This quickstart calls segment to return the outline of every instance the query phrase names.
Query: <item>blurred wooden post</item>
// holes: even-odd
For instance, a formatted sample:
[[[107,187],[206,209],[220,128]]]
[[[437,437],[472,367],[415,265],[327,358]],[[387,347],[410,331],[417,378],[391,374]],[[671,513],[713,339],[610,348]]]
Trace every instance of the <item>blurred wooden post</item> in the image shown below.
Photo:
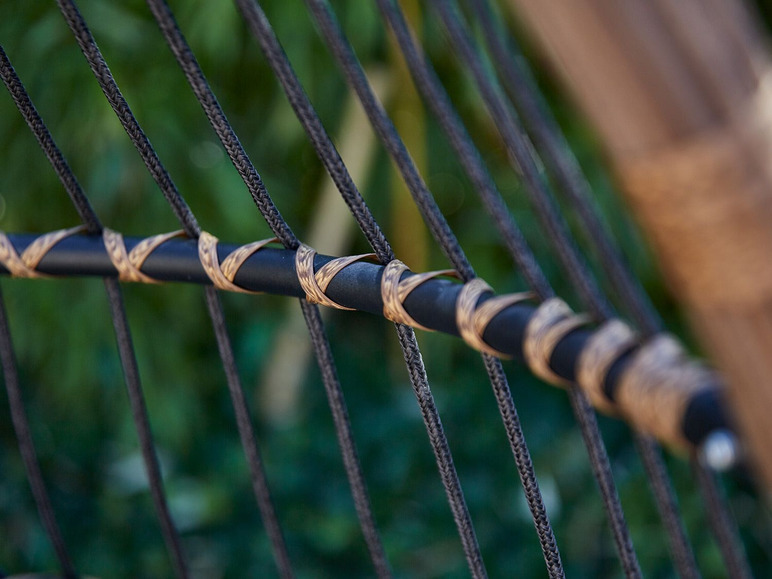
[[[697,332],[729,383],[729,398],[741,432],[767,488],[772,488],[772,73],[769,52],[749,7],[737,0],[507,0],[541,44],[600,133],[632,209],[652,243],[675,295],[685,304]]]

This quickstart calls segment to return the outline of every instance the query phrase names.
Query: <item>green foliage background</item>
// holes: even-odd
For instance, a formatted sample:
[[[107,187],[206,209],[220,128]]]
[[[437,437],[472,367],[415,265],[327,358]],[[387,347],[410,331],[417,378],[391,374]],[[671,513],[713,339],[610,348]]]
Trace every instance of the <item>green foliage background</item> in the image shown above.
[[[28,411],[42,465],[60,522],[80,571],[100,577],[168,576],[171,571],[145,484],[101,280],[71,279],[52,282],[3,280]],[[165,471],[166,488],[195,574],[201,577],[271,576],[275,571],[252,494],[201,289],[177,284],[158,287],[125,286],[125,296],[153,429]],[[366,314],[330,312],[328,328],[378,523],[394,570],[400,576],[466,576],[465,563],[391,324]],[[267,413],[260,381],[274,351],[272,344],[296,303],[275,296],[222,296],[244,386],[253,404],[255,424],[276,504],[299,577],[372,575],[352,505],[318,371],[309,363],[294,415],[281,421]],[[177,223],[109,107],[53,2],[31,0],[0,3],[0,40],[105,225],[129,235],[143,236],[176,229]],[[247,242],[270,234],[237,174],[225,156],[143,2],[82,0],[79,4],[125,96],[203,227],[226,241]],[[326,177],[282,93],[231,1],[175,0],[170,3],[204,71],[281,212],[303,240],[310,227]],[[419,340],[490,573],[494,576],[543,576],[543,564],[495,404],[478,355],[454,338],[420,333]],[[584,450],[564,393],[539,384],[515,363],[505,365],[570,577],[618,576],[620,572]],[[419,138],[408,143],[479,274],[501,292],[525,289],[435,123],[417,100],[387,100],[391,114],[421,127]],[[0,96],[0,228],[6,231],[44,232],[74,225],[78,217],[8,95]],[[432,13],[418,21],[423,43],[467,121],[515,215],[559,293],[579,307],[545,242],[471,81],[461,70]],[[642,241],[615,197],[592,134],[537,64],[537,74],[597,194],[598,203],[623,250],[673,330],[690,340]],[[0,398],[0,568],[12,573],[56,569],[52,550],[39,524],[20,461],[4,395]],[[299,0],[263,2],[295,68],[330,133],[339,141],[349,94]],[[621,423],[603,418],[602,425],[627,518],[646,575],[671,577],[664,536],[628,431]],[[367,70],[386,70],[398,95],[409,90],[372,1],[350,0],[333,3]],[[428,270],[448,266],[422,229],[401,229],[393,217],[397,177],[381,149],[359,185],[388,236],[423,249]],[[722,576],[723,570],[685,459],[668,457],[688,531],[706,576]],[[764,569],[771,546],[767,514],[742,478],[728,480],[732,504],[756,570]],[[368,249],[358,233],[347,253]],[[363,126],[362,142],[373,137]],[[603,268],[591,263],[603,282]]]

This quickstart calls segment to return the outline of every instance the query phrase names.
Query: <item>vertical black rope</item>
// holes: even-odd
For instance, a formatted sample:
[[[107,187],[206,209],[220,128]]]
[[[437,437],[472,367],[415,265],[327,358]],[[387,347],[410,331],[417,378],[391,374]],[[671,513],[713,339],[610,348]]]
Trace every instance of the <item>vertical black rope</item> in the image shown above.
[[[180,194],[147,137],[136,119],[113,77],[85,21],[72,0],[56,0],[59,7],[104,94],[154,180],[158,185],[177,218],[188,236],[195,238],[200,234],[200,228],[192,212]]]
[[[374,129],[398,168],[430,230],[448,259],[464,280],[473,279],[475,274],[444,217],[438,208],[396,129],[373,92],[363,70],[346,38],[343,34],[328,3],[322,0],[305,0],[327,44],[340,66],[348,82],[356,93]]]
[[[48,494],[38,460],[23,401],[4,300],[0,293],[0,357],[13,426],[17,436],[19,449],[36,506],[46,533],[54,548],[63,576],[69,579],[78,578],[56,519],[55,513]]]
[[[117,85],[89,29],[72,0],[56,0],[63,14],[107,99],[154,179],[183,227],[187,235],[196,238],[200,232],[200,228],[192,212],[182,197],[135,118]],[[213,288],[206,288],[207,303],[237,420],[239,434],[249,466],[259,510],[268,534],[277,568],[283,577],[292,577],[286,545],[278,524],[278,519],[266,484],[262,484],[266,479],[241,384],[235,364],[235,360],[225,326],[224,314]],[[291,243],[295,237],[289,231],[278,228],[287,243]],[[274,220],[277,224],[283,221],[274,206]],[[260,199],[267,212],[271,210],[273,204],[267,205]]]
[[[472,74],[504,142],[511,159],[523,177],[528,191],[562,263],[586,304],[597,317],[604,318],[611,316],[611,308],[595,283],[586,265],[583,261],[553,200],[547,193],[527,141],[494,85],[486,76],[483,66],[468,34],[459,21],[455,5],[444,1],[433,1],[432,4],[441,17],[454,47]],[[624,572],[629,577],[640,577],[640,570],[622,507],[616,489],[607,455],[597,425],[597,421],[584,394],[574,385],[569,388],[572,405],[588,450],[593,471],[600,489]]]
[[[355,89],[379,135],[387,144],[387,148],[400,168],[414,197],[428,207],[436,207],[431,200],[430,194],[421,180],[400,138],[369,88],[366,78],[353,53],[337,27],[327,5],[317,0],[306,0],[333,53],[339,61],[350,83]],[[616,491],[605,451],[602,446],[594,415],[583,412],[575,404],[575,412],[588,446],[601,444],[601,448],[589,448],[591,461],[612,526],[623,566],[631,577],[640,573],[623,513]],[[452,252],[446,249],[446,254],[465,259],[452,234],[448,229],[440,240],[443,245],[450,243],[456,246]],[[596,290],[598,314],[609,308]],[[582,394],[574,387],[573,397],[582,398]],[[577,282],[586,282],[586,278],[578,275]],[[463,277],[464,270],[459,270]]]
[[[226,375],[226,379],[236,418],[237,426],[249,467],[253,491],[256,497],[263,522],[272,547],[274,559],[281,577],[290,578],[294,576],[290,558],[274,506],[273,506],[266,476],[248,409],[248,404],[241,383],[225,321],[222,315],[222,307],[216,290],[212,287],[207,287],[205,293],[207,306],[212,322],[220,355]]]
[[[642,575],[616,489],[607,453],[600,434],[596,416],[586,397],[577,386],[570,386],[569,391],[569,397],[580,427],[602,497],[607,511],[607,515],[625,576],[629,578],[641,578]]]
[[[385,263],[393,259],[394,255],[383,234],[352,180],[345,166],[304,91],[278,41],[268,20],[258,3],[253,1],[237,0],[237,4],[283,88],[291,105],[325,167],[332,178],[360,227],[381,261]],[[453,516],[460,535],[465,554],[474,575],[481,576],[485,574],[474,531],[449,448],[431,391],[413,330],[397,325],[400,342],[416,397],[420,408]]]
[[[83,192],[81,187],[31,100],[29,95],[14,69],[3,48],[0,45],[0,74],[19,111],[41,147],[64,187],[81,219],[85,225],[89,233],[101,233],[102,227],[97,216]]]
[[[118,281],[114,278],[105,278],[104,283],[107,291],[124,377],[128,392],[132,416],[138,436],[141,450],[147,473],[152,498],[162,529],[162,533],[171,557],[176,576],[181,577],[189,577],[178,532],[172,521],[163,487],[162,475],[150,427],[147,409],[141,387],[140,378],[122,295]]]
[[[530,453],[527,447],[511,392],[500,360],[486,354],[483,359],[486,366],[516,464],[525,495],[545,560],[549,576],[553,578],[565,577],[565,575],[558,547],[536,477]]]
[[[116,280],[106,278],[105,283],[129,400],[149,483],[150,492],[161,527],[162,535],[178,578],[188,576],[179,535],[173,523],[169,510],[142,390],[137,364],[119,285]],[[93,233],[101,232],[102,226],[76,178],[35,107],[2,48],[0,45],[0,73],[19,110],[45,153],[88,230]],[[58,529],[49,523],[44,523],[59,553],[61,537],[53,538],[51,528],[58,533]],[[42,480],[35,485],[42,488]]]
[[[455,4],[444,0],[430,0],[445,26],[454,49],[471,73],[506,148],[514,167],[522,177],[525,187],[559,258],[570,279],[593,314],[599,318],[611,317],[611,308],[595,283],[593,277],[571,237],[567,225],[554,201],[546,191],[546,185],[534,160],[531,147],[497,89],[485,73],[483,65],[458,17]]]
[[[53,547],[63,574],[69,579],[77,576],[56,518],[54,510],[44,482],[26,412],[19,383],[17,367],[4,301],[0,293],[0,357],[12,421],[17,438],[20,451],[35,504],[44,529]],[[7,88],[20,110],[30,110],[31,103],[24,108],[26,92],[0,44],[0,74]]]
[[[706,505],[706,511],[712,530],[716,536],[717,542],[723,558],[728,577],[735,579],[751,579],[753,576],[739,537],[739,532],[733,519],[728,513],[725,504],[725,500],[720,493],[715,475],[700,464],[696,457],[692,457],[693,469]]]
[[[527,244],[487,169],[477,148],[472,141],[433,68],[423,55],[411,34],[402,12],[394,0],[376,0],[381,13],[393,32],[416,85],[446,134],[462,166],[478,192],[489,215],[496,225],[507,247],[531,288],[544,300],[555,294]]]
[[[663,459],[659,445],[653,438],[634,429],[633,433],[639,455],[645,471],[649,485],[654,495],[656,505],[664,526],[674,566],[682,579],[698,579],[700,575],[694,553],[680,514],[676,495]]]
[[[485,578],[487,574],[477,540],[476,535],[454,464],[452,456],[428,382],[420,351],[417,346],[413,329],[404,325],[397,324],[398,337],[404,353],[411,380],[427,430],[452,513],[461,538],[463,548],[472,576],[476,578]]]
[[[579,218],[583,231],[602,260],[611,282],[622,303],[646,335],[661,331],[663,323],[659,315],[627,263],[615,247],[592,199],[589,185],[535,81],[523,57],[512,38],[508,37],[506,42],[495,22],[489,0],[466,0],[471,2],[475,14],[480,22],[499,78],[533,138],[534,144],[545,164]],[[636,433],[636,442],[665,527],[676,567],[682,577],[695,577],[698,573],[693,551],[678,513],[676,498],[656,442],[648,436]],[[724,501],[715,501],[704,485],[699,485],[705,501],[723,513],[717,517],[709,517],[709,524],[727,561],[745,559],[745,554],[737,548],[740,539],[727,540],[726,529],[715,526],[717,520],[733,521]],[[696,471],[701,471],[702,480],[708,480],[712,475],[697,461],[693,466]]]
[[[339,446],[344,450],[342,454],[347,473],[351,473],[349,479],[357,513],[360,519],[362,529],[377,575],[382,578],[392,576],[370,504],[361,466],[353,439],[348,412],[338,378],[335,364],[318,307],[304,300],[300,300],[301,308],[317,358],[320,362],[320,367],[328,401],[334,419]]]
[[[307,1],[312,13],[329,47],[364,107],[373,126],[397,165],[412,195],[435,237],[448,257],[465,280],[474,277],[474,272],[457,241],[438,208],[432,196],[419,174],[396,130],[380,104],[375,97],[364,73],[327,3]],[[500,363],[486,359],[486,365],[524,488],[537,530],[549,571],[554,576],[561,576],[563,571],[553,532],[546,513],[508,385]],[[460,532],[474,532],[473,527],[457,522]],[[467,552],[467,557],[471,567],[475,561]],[[446,486],[450,500],[453,495]]]
[[[479,173],[487,174],[484,168],[469,167],[470,164],[483,165],[478,154],[472,155],[467,149],[473,146],[450,100],[436,76],[429,62],[422,58],[414,44],[399,10],[395,10],[392,4],[386,0],[377,0],[382,11],[392,26],[416,82],[423,94],[426,101],[433,110],[455,148],[460,159],[470,177]],[[664,522],[676,566],[683,577],[694,577],[697,573],[693,554],[678,514],[674,493],[656,445],[650,438],[636,434],[636,439],[643,464],[654,492],[655,500]],[[481,187],[478,183],[477,187],[483,197]],[[504,211],[508,214],[508,210],[504,206]],[[468,143],[464,150],[463,143]]]
[[[255,168],[226,117],[178,26],[168,6],[163,0],[148,0],[148,5],[175,57],[212,126],[259,208],[272,230],[287,248],[295,248],[300,244],[291,229],[278,212]],[[355,507],[372,562],[379,577],[389,577],[391,574],[383,545],[376,525],[361,465],[356,448],[342,390],[317,308],[301,299],[301,305],[319,366],[321,370],[341,452]]]
[[[265,14],[259,4],[253,0],[234,0],[253,35],[257,41],[276,77],[279,81],[291,106],[313,146],[316,153],[341,194],[349,209],[380,261],[385,264],[395,258],[393,251],[378,224],[375,220],[341,158],[304,91]]]
[[[566,197],[579,219],[583,232],[596,250],[613,286],[641,330],[648,334],[661,330],[654,307],[637,279],[632,273],[618,249],[611,242],[606,225],[601,221],[591,193],[590,187],[575,157],[572,153],[556,121],[549,110],[514,42],[509,37],[507,44],[494,21],[488,0],[466,0],[472,4],[476,17],[482,26],[483,36],[492,55],[499,79],[516,108],[550,174],[555,178],[559,189]]]
[[[247,155],[237,136],[233,130],[215,96],[211,90],[193,54],[181,33],[166,3],[161,0],[147,0],[147,4],[188,81],[191,88],[227,152],[229,157],[251,194],[255,203],[271,229],[287,249],[297,249],[299,242],[269,196],[263,182]]]

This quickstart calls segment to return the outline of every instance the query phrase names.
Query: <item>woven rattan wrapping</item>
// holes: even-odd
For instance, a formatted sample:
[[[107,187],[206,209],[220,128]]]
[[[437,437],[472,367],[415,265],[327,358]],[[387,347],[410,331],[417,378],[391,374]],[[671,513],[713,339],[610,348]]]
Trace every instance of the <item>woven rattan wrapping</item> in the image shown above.
[[[240,247],[231,253],[220,263],[217,251],[218,239],[207,232],[202,232],[198,241],[198,248],[200,261],[207,275],[218,289],[243,293],[258,293],[243,288],[234,283],[235,276],[242,264],[253,254],[266,245],[275,241],[275,238],[260,240]]]
[[[394,322],[408,325],[428,331],[434,331],[417,322],[405,309],[403,304],[408,295],[421,284],[431,279],[441,276],[450,276],[457,277],[455,270],[442,270],[412,275],[403,280],[399,280],[403,273],[410,270],[401,260],[393,260],[385,267],[381,280],[381,291],[383,302],[383,313],[386,318]]]
[[[477,302],[484,293],[494,291],[482,278],[475,278],[464,285],[457,299],[456,306],[456,321],[459,332],[468,345],[487,354],[501,358],[509,358],[509,356],[489,346],[483,339],[483,335],[488,324],[497,314],[507,307],[534,297],[533,292],[526,292],[506,295],[490,298],[477,308]]]
[[[624,322],[615,319],[608,321],[595,331],[588,340],[577,361],[577,382],[596,408],[610,414],[619,414],[616,405],[606,395],[604,391],[604,384],[611,365],[622,355],[629,351],[638,344],[638,335]]]
[[[683,348],[675,338],[664,334],[655,337],[640,348],[622,375],[615,393],[618,409],[634,424],[644,431],[672,445],[684,447],[688,446],[682,431],[684,414],[689,401],[710,383],[709,370],[698,363],[689,360]]]
[[[129,252],[127,251],[122,234],[106,228],[103,231],[103,239],[107,253],[112,263],[118,272],[120,281],[150,283],[159,283],[141,271],[142,265],[149,255],[159,246],[170,239],[184,235],[182,230],[145,238]]]
[[[325,292],[332,279],[343,269],[352,263],[362,260],[375,258],[375,254],[363,254],[338,258],[330,261],[314,273],[314,258],[317,251],[302,243],[296,251],[295,267],[298,278],[309,302],[344,310],[352,310],[353,308],[342,306],[326,296]]]
[[[524,357],[531,370],[542,379],[554,385],[565,386],[570,382],[554,373],[550,366],[550,360],[555,347],[564,337],[572,331],[590,322],[589,316],[583,315],[576,315],[566,303],[558,298],[552,298],[542,303],[533,315],[527,327],[523,347]]]
[[[83,226],[68,229],[55,231],[39,236],[19,255],[6,235],[0,232],[0,262],[14,277],[39,278],[47,276],[36,271],[37,266],[49,250],[60,241],[65,238],[83,231]]]

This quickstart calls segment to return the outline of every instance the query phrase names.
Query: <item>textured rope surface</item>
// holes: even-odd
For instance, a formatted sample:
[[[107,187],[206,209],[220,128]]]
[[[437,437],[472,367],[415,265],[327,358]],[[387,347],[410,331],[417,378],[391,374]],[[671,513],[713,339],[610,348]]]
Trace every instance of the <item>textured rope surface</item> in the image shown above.
[[[511,37],[505,39],[496,26],[496,21],[489,0],[468,0],[481,24],[498,76],[528,129],[534,144],[546,166],[568,201],[593,249],[598,253],[615,291],[642,331],[647,336],[662,330],[663,323],[633,272],[617,250],[593,203],[591,188],[536,83],[521,52]],[[699,577],[696,561],[675,505],[675,494],[670,483],[661,458],[653,442],[642,436],[638,438],[638,447],[665,526],[678,571],[682,577]],[[722,552],[729,553],[737,542],[726,544],[724,530],[714,529],[714,534],[722,545]],[[709,508],[725,509],[726,505],[719,500]],[[728,513],[723,514],[725,521],[732,520]],[[742,558],[742,554],[735,552],[732,558]],[[695,465],[695,469],[702,469],[702,465]]]
[[[163,537],[177,577],[187,577],[187,566],[182,550],[181,540],[172,520],[162,481],[159,462],[155,450],[138,371],[120,287],[116,280],[105,278],[104,282],[109,301],[125,383],[153,501]],[[62,154],[0,45],[0,73],[16,105],[49,161],[89,233],[98,234],[103,228],[74,174]],[[42,479],[21,398],[13,391],[19,387],[10,334],[3,310],[3,329],[2,342],[4,373],[10,397],[16,397],[18,405],[12,410],[12,418],[19,436],[21,451],[28,472],[28,476],[43,524],[55,549],[64,575],[68,577],[76,575],[67,551]],[[56,246],[45,244],[49,250]],[[69,237],[65,235],[58,240]]]
[[[418,88],[449,138],[459,160],[475,186],[491,218],[499,230],[509,251],[522,270],[531,287],[543,300],[553,296],[553,292],[513,221],[506,218],[509,213],[452,103],[429,62],[423,58],[410,33],[398,4],[393,0],[377,0],[380,10],[392,28]],[[694,577],[698,574],[695,561],[677,510],[675,495],[663,462],[652,440],[639,437],[639,446],[643,463],[655,494],[658,508],[664,521],[676,562],[682,577]],[[572,202],[580,198],[583,178],[576,162],[571,163],[570,153],[555,122],[550,122],[549,110],[539,111],[538,106],[533,106],[525,113],[526,119],[544,138],[536,137],[536,144],[547,143],[543,153],[548,167],[559,167],[561,174],[558,179],[579,195],[568,195]],[[644,329],[651,333],[662,326],[647,298],[631,273],[621,260],[617,259],[611,266],[611,275],[617,289]],[[510,91],[516,93],[516,100],[537,104],[544,101],[526,69],[525,75],[513,74],[512,68],[525,67],[523,59],[502,49],[494,58],[498,67],[507,66],[504,80]],[[603,243],[599,249],[614,248],[603,229],[594,225],[596,218],[584,228]],[[584,194],[584,203],[578,202],[583,224],[590,194]],[[487,14],[490,10],[486,0],[479,0],[474,3]],[[558,253],[565,267],[567,253]],[[534,189],[535,194],[544,195],[545,189]],[[587,293],[584,300],[595,298],[592,293]],[[486,31],[489,38],[493,32],[490,25]],[[584,190],[589,192],[589,186],[585,185]],[[613,252],[605,252],[615,258]]]
[[[214,130],[245,184],[262,215],[276,236],[286,248],[294,249],[299,246],[299,241],[274,204],[255,168],[226,117],[168,7],[163,0],[150,0],[148,4],[163,34]],[[336,434],[360,525],[377,575],[382,578],[391,576],[391,572],[375,521],[354,441],[345,401],[318,310],[314,305],[301,301],[301,306],[319,367],[322,373],[325,390],[335,426]],[[272,524],[268,526],[280,571],[285,576],[291,575],[290,563],[275,515]],[[270,26],[256,3],[251,2],[249,6],[239,5],[252,28],[261,26],[270,33]]]
[[[188,236],[196,238],[201,231],[198,222],[168,173],[136,119],[113,77],[86,23],[72,0],[57,0],[58,5],[105,96],[156,183]],[[224,313],[213,288],[207,288],[205,292],[207,304],[233,405],[240,437],[250,469],[254,493],[270,540],[279,572],[284,578],[293,576],[286,546],[270,496],[251,421],[229,338],[225,328]],[[175,558],[178,575],[187,575],[180,556]],[[272,207],[262,199],[256,199],[257,204],[268,213]],[[283,241],[291,245],[294,238],[276,225],[284,235]]]

